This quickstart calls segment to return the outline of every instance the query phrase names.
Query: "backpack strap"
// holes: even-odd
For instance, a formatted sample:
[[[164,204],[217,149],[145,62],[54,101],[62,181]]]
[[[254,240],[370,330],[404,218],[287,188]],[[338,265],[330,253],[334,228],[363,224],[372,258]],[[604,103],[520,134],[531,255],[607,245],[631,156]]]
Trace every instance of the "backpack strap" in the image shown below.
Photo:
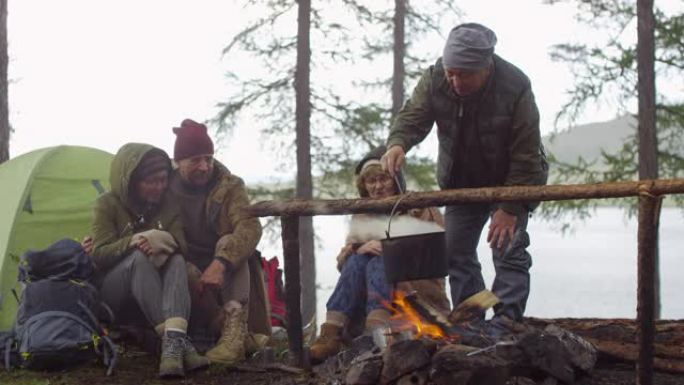
[[[11,367],[11,353],[12,347],[15,341],[14,335],[13,331],[8,333],[10,333],[10,335],[6,340],[4,346],[4,365],[7,371],[10,371]]]
[[[118,361],[117,352],[117,348],[116,346],[106,332],[102,327],[93,313],[80,299],[77,303],[89,318],[93,325],[93,329],[100,338],[104,345],[102,353],[103,357],[103,362],[107,368],[106,376],[110,376]]]

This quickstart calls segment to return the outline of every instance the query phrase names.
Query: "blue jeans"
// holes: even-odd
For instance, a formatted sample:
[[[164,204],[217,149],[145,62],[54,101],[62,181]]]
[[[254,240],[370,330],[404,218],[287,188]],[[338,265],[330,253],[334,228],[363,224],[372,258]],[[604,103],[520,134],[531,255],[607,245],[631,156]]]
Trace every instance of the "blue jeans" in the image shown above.
[[[328,311],[335,311],[343,313],[349,317],[356,314],[363,313],[364,309],[366,314],[375,309],[384,309],[382,301],[390,301],[390,286],[387,282],[385,275],[384,263],[382,257],[362,254],[354,254],[348,257],[342,268],[341,274],[335,288],[326,305]]]
[[[449,276],[453,307],[457,306],[463,300],[485,288],[476,249],[484,226],[497,207],[490,204],[461,204],[446,207],[445,216],[446,250],[449,261]],[[532,264],[531,256],[526,249],[530,243],[529,236],[527,232],[528,214],[524,213],[517,217],[513,240],[500,249],[491,249],[496,274],[491,290],[502,301],[494,308],[495,316],[504,315],[514,320],[522,320],[530,289],[530,279],[529,270]]]

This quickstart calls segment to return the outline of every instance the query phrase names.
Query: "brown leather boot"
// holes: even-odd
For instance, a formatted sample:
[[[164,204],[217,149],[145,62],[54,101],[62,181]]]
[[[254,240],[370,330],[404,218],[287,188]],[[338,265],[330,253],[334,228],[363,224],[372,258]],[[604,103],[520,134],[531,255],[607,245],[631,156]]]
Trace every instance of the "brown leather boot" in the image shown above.
[[[342,328],[333,324],[323,323],[321,326],[321,332],[310,347],[310,358],[313,364],[319,363],[336,354],[342,349]]]

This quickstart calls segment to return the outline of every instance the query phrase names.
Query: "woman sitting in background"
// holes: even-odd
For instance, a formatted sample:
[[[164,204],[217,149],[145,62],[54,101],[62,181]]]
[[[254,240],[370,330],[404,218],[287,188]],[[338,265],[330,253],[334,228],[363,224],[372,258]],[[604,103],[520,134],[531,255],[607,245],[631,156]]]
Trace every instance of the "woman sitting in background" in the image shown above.
[[[351,319],[365,315],[365,332],[371,332],[374,328],[386,326],[390,315],[383,302],[391,300],[391,288],[385,277],[384,263],[382,259],[382,246],[376,231],[368,231],[364,229],[369,221],[387,220],[387,215],[365,214],[352,215],[349,234],[346,243],[337,258],[337,266],[341,273],[335,288],[326,305],[327,310],[325,322],[321,325],[321,334],[310,347],[310,356],[313,362],[320,362],[340,351],[343,331]],[[400,185],[385,171],[381,167],[380,158],[385,151],[385,147],[379,147],[370,152],[357,166],[355,170],[356,186],[361,197],[383,198],[398,194],[405,189],[403,177],[398,178]],[[440,310],[449,312],[449,303],[445,290],[444,278],[399,283],[398,288],[405,291],[417,291],[421,297]],[[444,224],[442,214],[435,208],[409,210],[405,214],[423,221],[436,223],[442,229]]]
[[[102,299],[110,306],[117,318],[130,318],[132,314],[126,314],[126,305],[132,301],[140,308],[148,324],[153,327],[162,338],[162,347],[159,373],[160,377],[180,377],[187,371],[205,367],[209,364],[208,359],[199,355],[186,335],[190,306],[186,265],[183,255],[186,247],[178,206],[169,201],[166,194],[171,164],[169,157],[164,151],[147,144],[129,143],[119,149],[112,162],[110,172],[111,191],[101,196],[96,202],[92,230],[92,257],[96,270],[96,279]]]

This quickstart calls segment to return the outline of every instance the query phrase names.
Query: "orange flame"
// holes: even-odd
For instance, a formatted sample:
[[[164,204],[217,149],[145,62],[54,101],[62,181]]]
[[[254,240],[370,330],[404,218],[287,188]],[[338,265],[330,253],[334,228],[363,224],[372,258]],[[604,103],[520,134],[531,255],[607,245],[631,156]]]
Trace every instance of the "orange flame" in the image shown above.
[[[393,300],[391,304],[385,302],[384,304],[393,314],[390,319],[396,322],[402,323],[406,326],[415,330],[417,339],[418,338],[425,336],[435,339],[442,339],[446,338],[445,333],[437,326],[423,320],[416,310],[415,310],[405,298],[407,294],[400,290],[396,290],[393,296]]]

